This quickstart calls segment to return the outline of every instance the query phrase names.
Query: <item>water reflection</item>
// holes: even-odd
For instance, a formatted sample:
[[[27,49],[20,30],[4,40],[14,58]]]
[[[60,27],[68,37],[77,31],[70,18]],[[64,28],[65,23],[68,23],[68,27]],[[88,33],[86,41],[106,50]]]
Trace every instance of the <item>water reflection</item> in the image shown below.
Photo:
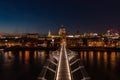
[[[110,58],[112,58],[110,60],[111,64],[111,68],[113,71],[116,65],[116,53],[115,52],[111,52]]]
[[[39,62],[41,62],[43,64],[45,60],[45,56],[46,57],[45,51],[40,52],[42,51],[38,51],[38,56]]]
[[[11,51],[3,53],[2,52],[3,56],[2,54],[3,60],[6,65],[9,64],[14,60],[14,56]]]
[[[30,62],[28,62],[29,60],[29,51],[25,51],[25,62],[26,64]]]
[[[19,52],[13,51],[10,51],[6,52],[0,53],[0,59],[1,61],[0,62],[4,63],[2,64],[6,64],[10,63],[8,64],[12,63],[10,64],[17,63],[21,63],[19,64],[23,63],[28,64],[33,61],[34,63],[38,62],[42,64],[44,63],[46,56],[46,52],[44,51],[17,51]]]
[[[19,61],[22,62],[22,51],[19,51]]]
[[[80,59],[83,60],[83,52],[80,52]]]
[[[37,61],[37,51],[34,51],[34,61],[35,65],[37,63],[36,59]]]
[[[37,57],[37,51],[34,51],[34,59],[38,58]]]
[[[85,50],[83,54],[84,55],[84,59],[86,62],[87,56],[87,52]]]
[[[97,66],[100,67],[104,66],[105,70],[106,69],[108,65],[112,68],[110,69],[114,69],[116,65],[117,59],[120,58],[120,55],[116,52],[108,52],[110,53],[106,52],[101,52],[97,51],[99,52],[88,51],[90,52],[82,51],[80,53],[80,58],[82,61],[86,61],[88,63],[87,61],[89,61],[90,66],[96,65],[95,64],[97,61]],[[109,61],[109,62],[108,63],[108,61]]]
[[[103,55],[103,59],[104,63],[103,61],[104,67],[105,71],[107,68],[108,60],[108,56],[107,52],[104,52]]]
[[[89,55],[89,58],[91,66],[93,66],[94,63],[93,58],[94,60],[93,56],[94,57],[93,55],[93,51],[90,51],[88,55]]]
[[[39,74],[46,59],[47,54],[46,51],[13,51],[3,52],[4,51],[0,52],[0,74],[3,74],[1,75],[0,76],[0,80],[35,80],[35,79],[38,75],[36,74]],[[84,65],[86,66],[88,74],[92,77],[92,80],[120,80],[120,62],[120,52],[109,52],[103,51],[105,52],[95,51],[81,51],[80,54],[80,58]],[[52,59],[53,59],[51,54],[49,54],[49,58]]]
[[[98,50],[97,55],[97,63],[99,69],[101,65],[100,64],[100,52]]]
[[[93,73],[91,74],[90,75],[97,79],[98,76],[99,75],[100,75],[102,80],[107,80],[103,78],[105,77],[109,79],[110,77],[111,79],[112,80],[116,79],[114,78],[116,75],[118,78],[119,74],[115,72],[119,70],[118,67],[120,67],[120,52],[109,52],[103,51],[105,52],[95,51],[87,51],[89,52],[85,51],[81,51],[80,54],[80,59],[84,62],[84,66],[85,64],[89,72],[90,71],[89,73]],[[97,75],[97,76],[93,76],[96,75]],[[114,75],[114,77],[112,76]]]
[[[22,62],[26,64],[28,64],[31,63],[29,62],[31,60],[32,61],[33,60],[35,62],[38,61],[43,63],[45,61],[45,58],[46,58],[46,52],[45,51],[32,51],[32,52],[31,51],[19,51],[19,52],[15,52],[13,51],[13,52],[12,51],[4,52],[4,53],[2,53],[0,55],[1,58],[0,59],[4,61],[3,63],[6,64],[12,62],[13,60],[15,61],[13,63],[16,62],[18,60],[18,62],[17,63],[22,63]],[[18,60],[19,59],[19,60]]]
[[[19,60],[20,62],[24,62],[25,64],[29,64],[29,61],[34,61],[34,63],[39,62],[43,63],[45,60],[46,56],[46,52],[44,51],[19,51],[19,55],[17,56],[19,56]]]
[[[2,51],[1,53],[0,51],[0,74],[3,74],[1,75],[0,76],[0,80],[25,80],[23,79],[28,80],[35,80],[35,77],[36,79],[38,75],[36,74],[39,74],[42,68],[41,69],[43,62],[44,64],[45,58],[46,60],[46,55],[47,55],[45,51],[5,51],[7,52]]]

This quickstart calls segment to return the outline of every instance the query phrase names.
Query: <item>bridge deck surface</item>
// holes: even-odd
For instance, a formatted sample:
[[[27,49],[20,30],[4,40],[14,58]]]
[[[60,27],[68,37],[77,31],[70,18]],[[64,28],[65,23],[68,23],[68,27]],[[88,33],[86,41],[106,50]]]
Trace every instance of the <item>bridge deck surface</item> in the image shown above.
[[[57,73],[56,80],[71,80],[71,77],[69,64],[66,50],[64,43],[63,45],[61,45],[60,55],[58,67]]]

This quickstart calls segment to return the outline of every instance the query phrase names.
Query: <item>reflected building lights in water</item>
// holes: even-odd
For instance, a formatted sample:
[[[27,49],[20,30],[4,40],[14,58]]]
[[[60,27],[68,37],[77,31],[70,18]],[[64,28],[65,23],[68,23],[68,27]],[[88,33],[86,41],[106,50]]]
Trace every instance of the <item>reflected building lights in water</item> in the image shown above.
[[[114,52],[111,52],[110,57],[110,62],[108,62],[108,54],[109,56],[108,52],[97,52],[97,55],[94,54],[93,51],[90,51],[89,53],[88,51],[88,55],[85,51],[84,54],[84,60],[87,61],[86,58],[87,60],[87,55],[89,57],[88,60],[90,64],[91,67],[94,65],[95,61],[94,57],[97,57],[97,66],[100,68],[103,63],[104,65],[104,69],[106,70],[109,63],[110,63],[110,65],[111,69],[115,69],[116,63],[116,55],[118,55]],[[82,58],[82,53],[81,56]]]
[[[97,55],[97,65],[99,69],[101,65],[100,57],[101,59],[100,54],[101,54],[98,50]]]
[[[10,51],[6,54],[8,54],[8,57],[13,57],[13,55],[11,51]]]
[[[29,59],[29,51],[25,51],[25,63],[28,63]]]
[[[34,51],[34,59],[38,58],[37,57],[37,51]]]
[[[11,51],[7,52],[6,51],[3,55],[4,59],[4,64],[5,62],[4,67],[10,67],[12,64],[13,59],[14,61],[14,57]]]
[[[120,52],[116,52],[116,63],[119,63],[120,56]]]
[[[34,51],[34,63],[36,63],[37,55],[37,51]]]
[[[24,53],[21,51],[19,51],[19,57],[20,63],[24,58],[24,62],[27,63],[28,63],[30,58],[30,54],[33,54],[34,62],[36,63],[37,60],[41,62],[43,61],[44,62],[46,54],[45,55],[45,51],[35,51],[32,53],[29,52],[31,51],[25,51]]]
[[[111,52],[110,59],[111,65],[111,69],[114,70],[116,66],[116,53],[115,52]]]
[[[111,52],[109,55],[109,52],[103,52],[97,51],[99,52],[90,51],[86,52],[88,51],[81,51],[80,54],[80,59],[86,63],[90,63],[89,64],[92,68],[94,64],[95,65],[96,62],[98,68],[104,68],[104,70],[107,70],[108,66],[112,69],[114,70],[117,64],[116,65],[117,61],[117,58],[120,58],[120,54],[119,54],[115,52]]]
[[[40,50],[39,52],[38,50],[38,58],[40,58],[41,54]]]
[[[19,59],[21,63],[22,61],[22,56],[23,58],[22,54],[22,51],[19,51]]]
[[[83,54],[84,56],[84,60],[87,61],[87,52],[85,50]]]
[[[45,60],[45,56],[46,56],[44,51],[41,52],[41,58],[43,62]]]
[[[93,56],[93,51],[90,51],[89,54],[89,60],[92,67],[94,63]]]
[[[10,52],[5,52],[4,56],[5,62],[9,62],[9,60],[11,56],[11,52],[9,51]]]
[[[108,56],[107,52],[104,52],[103,54],[104,66],[105,71],[107,69],[108,61]]]
[[[83,51],[81,51],[80,54],[80,59],[83,60]]]
[[[38,51],[38,56],[40,60],[41,64],[42,63],[45,61],[45,57],[46,57],[45,51]]]
[[[5,52],[4,56],[4,60],[6,64],[8,60],[8,52]]]
[[[10,51],[6,52],[1,53],[0,51],[1,54],[0,57],[0,63],[1,61],[0,66],[1,66],[0,69],[4,71],[2,71],[1,72],[2,76],[7,76],[9,78],[11,78],[11,76],[8,76],[10,75],[12,75],[13,78],[14,76],[18,77],[21,75],[25,75],[24,78],[26,78],[26,74],[30,74],[34,72],[35,71],[31,72],[29,71],[30,69],[33,70],[36,68],[38,72],[39,73],[38,69],[36,67],[33,68],[33,66],[38,66],[38,65],[43,66],[43,64],[45,60],[47,55],[49,55],[49,58],[52,59],[52,55],[50,54],[45,54],[48,52],[44,51],[18,51],[20,52],[16,51]],[[83,63],[87,69],[86,69],[88,73],[88,74],[92,72],[89,71],[96,71],[91,73],[93,74],[89,74],[94,78],[91,79],[97,80],[97,79],[99,80],[103,80],[107,78],[107,79],[116,80],[120,80],[119,75],[120,59],[120,52],[113,52],[107,51],[109,52],[105,51],[106,52],[100,51],[82,51],[78,52],[80,53],[80,58],[83,62]],[[21,71],[16,74],[15,69],[19,71]],[[114,78],[114,76],[118,78],[119,79]],[[100,78],[98,79],[98,77],[102,77]],[[19,53],[18,54],[18,55],[15,54]],[[31,60],[35,59],[34,60],[34,61]],[[2,80],[1,77],[0,80]],[[25,69],[25,74],[24,72]],[[18,74],[20,73],[20,75]],[[5,74],[9,74],[7,75]],[[16,79],[18,80],[18,78]],[[3,73],[4,72],[4,75]],[[104,74],[101,74],[102,73]]]

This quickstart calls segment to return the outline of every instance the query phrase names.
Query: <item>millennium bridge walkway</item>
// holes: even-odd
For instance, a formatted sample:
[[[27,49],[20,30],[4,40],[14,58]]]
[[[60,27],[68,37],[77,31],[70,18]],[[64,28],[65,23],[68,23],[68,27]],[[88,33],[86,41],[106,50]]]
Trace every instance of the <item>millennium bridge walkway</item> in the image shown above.
[[[90,80],[90,76],[89,78],[88,74],[85,69],[79,58],[76,58],[76,56],[78,56],[75,52],[70,50],[66,49],[66,44],[64,43],[62,43],[60,49],[56,51],[53,51],[52,54],[53,59],[47,59],[47,60],[43,68],[43,69],[40,74],[38,78],[38,80]]]
[[[59,60],[57,72],[56,80],[72,80],[71,71],[70,73],[70,68],[68,60],[67,52],[66,51],[65,44],[62,44],[61,47],[60,55]]]

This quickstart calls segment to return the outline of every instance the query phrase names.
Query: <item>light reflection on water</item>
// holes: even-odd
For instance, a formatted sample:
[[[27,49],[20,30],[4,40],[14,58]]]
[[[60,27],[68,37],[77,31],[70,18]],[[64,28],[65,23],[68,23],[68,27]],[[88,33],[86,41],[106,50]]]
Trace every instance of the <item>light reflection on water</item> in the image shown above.
[[[22,61],[22,51],[19,51],[19,59],[21,63]]]
[[[47,54],[46,51],[10,51],[6,52],[0,51],[0,80],[35,80],[38,76],[46,59]],[[86,69],[86,70],[92,79],[93,80],[120,80],[120,52],[109,52],[103,51],[105,52],[95,51],[81,51],[80,54],[80,58],[84,65],[85,65]],[[51,54],[49,54],[49,58],[52,59],[53,59]]]
[[[87,58],[87,52],[86,51],[82,54],[84,54],[84,60],[88,59]]]
[[[110,55],[111,59],[110,58],[111,65],[111,69],[114,70],[116,66],[116,62],[117,56],[115,53],[116,52],[111,52],[111,57]]]
[[[46,53],[45,55],[45,51],[41,51],[43,52],[37,52],[39,53],[39,57],[38,58],[42,60],[40,60],[42,64],[43,62],[44,64]]]
[[[108,59],[108,57],[107,52],[104,52],[103,55],[104,67],[105,71],[107,69]]]
[[[120,74],[117,72],[120,71],[120,52],[108,52],[104,51],[106,52],[95,51],[91,51],[85,52],[87,51],[81,51],[80,54],[80,58],[83,62],[86,67],[87,70],[90,75],[91,77],[92,75],[93,80],[120,80],[120,76],[119,78]]]
[[[91,51],[88,53],[91,66],[93,66],[94,63],[93,58],[93,51]]]
[[[38,76],[41,70],[43,65],[46,58],[46,52],[44,51],[9,51],[7,52],[0,52],[0,74],[3,74],[1,75],[0,76],[0,80],[36,80],[36,79]]]
[[[100,52],[98,50],[97,54],[96,58],[97,56],[97,64],[99,69],[100,65]]]
[[[29,58],[29,51],[25,51],[25,63],[28,64]]]

